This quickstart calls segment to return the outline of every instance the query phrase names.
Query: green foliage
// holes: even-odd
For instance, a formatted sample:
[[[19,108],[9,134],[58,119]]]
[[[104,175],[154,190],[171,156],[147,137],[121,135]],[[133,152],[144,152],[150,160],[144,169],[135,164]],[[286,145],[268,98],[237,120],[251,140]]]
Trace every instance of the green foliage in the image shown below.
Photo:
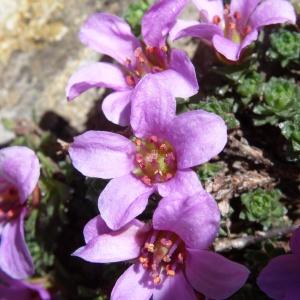
[[[264,84],[263,89],[263,97],[262,102],[255,106],[253,110],[256,115],[255,125],[263,125],[268,123],[272,125],[276,125],[279,121],[291,118],[299,111],[300,91],[299,87],[294,80],[281,78],[272,77],[269,81]]]
[[[266,53],[267,58],[272,61],[279,61],[282,67],[287,67],[291,63],[295,63],[299,64],[300,60],[300,33],[296,32],[292,32],[292,31],[281,28],[279,31],[275,32],[270,35],[270,49]]]
[[[240,219],[259,223],[266,229],[271,227],[275,227],[283,224],[283,217],[286,215],[287,211],[283,204],[280,201],[282,196],[281,192],[277,188],[271,191],[267,191],[262,189],[258,189],[254,191],[242,194],[241,199],[244,208],[240,214]]]
[[[217,99],[213,99],[206,102],[200,102],[196,104],[192,104],[189,106],[193,109],[201,109],[218,114],[219,115],[223,118],[227,125],[229,129],[237,128],[240,124],[238,120],[235,116],[234,114],[236,111],[236,107],[234,104],[234,100],[232,99],[224,99],[221,101],[215,100]]]
[[[140,0],[135,3],[130,4],[126,13],[124,17],[125,19],[130,25],[135,35],[138,36],[141,34],[141,20],[144,14],[148,9],[151,4],[152,4],[153,0]]]
[[[298,155],[300,155],[300,114],[296,114],[293,119],[284,122],[279,125],[281,129],[282,134],[286,137],[285,138],[289,140],[291,144],[292,148],[293,151],[297,153],[298,152],[299,152]]]
[[[265,77],[263,73],[259,73],[255,71],[253,71],[248,74],[241,79],[240,80],[236,90],[239,95],[241,96],[241,100],[245,106],[250,103],[249,102],[255,97],[259,97],[261,95],[262,91],[262,85],[264,81],[264,77]]]
[[[200,166],[197,171],[199,177],[202,182],[205,182],[214,177],[222,168],[222,164],[217,162],[218,163],[207,163]]]

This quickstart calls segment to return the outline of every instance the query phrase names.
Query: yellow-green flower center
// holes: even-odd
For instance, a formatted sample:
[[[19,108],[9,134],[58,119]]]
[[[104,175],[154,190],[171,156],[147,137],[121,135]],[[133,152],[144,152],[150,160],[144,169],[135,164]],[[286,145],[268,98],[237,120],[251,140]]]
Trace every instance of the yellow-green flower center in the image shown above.
[[[156,183],[164,182],[170,179],[175,175],[177,168],[176,154],[172,145],[168,141],[161,139],[156,136],[152,136],[145,139],[134,138],[133,140],[136,146],[136,152],[135,159],[136,167],[133,172],[135,176],[141,179],[145,184],[150,186]]]

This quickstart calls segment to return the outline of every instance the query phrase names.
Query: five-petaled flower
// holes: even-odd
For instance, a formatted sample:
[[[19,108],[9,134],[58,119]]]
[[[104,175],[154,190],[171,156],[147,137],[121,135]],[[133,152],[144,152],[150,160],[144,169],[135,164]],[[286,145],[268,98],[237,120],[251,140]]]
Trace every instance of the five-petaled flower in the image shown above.
[[[283,23],[287,22],[292,23],[296,23],[296,15],[292,5],[286,0],[231,0],[230,5],[223,6],[223,0],[193,0],[200,12],[201,23],[197,22],[178,20],[172,31],[172,39],[177,39],[188,36],[195,37],[210,41],[217,52],[221,54],[229,60],[234,61],[239,60],[243,50],[258,38],[258,32],[260,28],[267,25]]]
[[[107,227],[102,218],[98,216],[91,220],[84,228],[85,246],[80,248],[73,254],[82,258],[87,261],[97,263],[106,263],[130,260],[134,260],[133,265],[129,267],[116,283],[111,294],[111,300],[129,299],[180,300],[197,300],[196,295],[193,289],[211,299],[225,299],[242,287],[248,277],[249,271],[241,265],[233,262],[208,249],[218,233],[220,216],[217,204],[207,192],[202,191],[190,196],[183,196],[179,194],[174,194],[162,199],[153,215],[152,225],[144,223],[135,219],[118,231],[113,231]]]
[[[132,97],[131,126],[133,130],[133,137],[129,139],[119,134],[102,131],[89,131],[79,136],[75,137],[74,142],[70,144],[69,153],[74,167],[86,176],[108,179],[113,178],[107,185],[100,195],[98,204],[101,215],[109,227],[113,229],[118,229],[140,214],[145,209],[150,195],[157,191],[163,197],[175,192],[190,194],[202,189],[197,175],[191,168],[206,162],[219,153],[225,146],[227,139],[227,129],[223,119],[214,114],[199,110],[183,113],[176,117],[176,101],[168,89],[161,85],[159,81],[150,76],[146,76],[137,86]]]
[[[173,92],[174,97],[187,98],[197,93],[198,85],[194,67],[187,55],[183,51],[176,49],[170,49],[166,42],[167,35],[174,24],[177,16],[185,5],[188,0],[160,0],[152,6],[144,16],[142,22],[142,29],[143,41],[138,40],[132,33],[128,24],[118,17],[105,13],[98,13],[91,16],[83,26],[80,33],[80,40],[89,47],[103,54],[109,55],[117,61],[118,65],[101,62],[95,63],[82,68],[70,78],[66,91],[68,101],[73,99],[88,89],[96,87],[104,87],[116,90],[104,99],[102,109],[106,117],[115,124],[129,125],[131,95],[136,85],[144,75],[150,73]]]
[[[298,300],[300,296],[300,226],[294,233],[290,241],[291,254],[283,255],[277,257],[271,260],[267,266],[262,270],[258,278],[257,282],[261,290],[263,290],[267,295],[273,299],[278,300]]]
[[[24,238],[24,219],[27,214],[28,210],[26,206],[26,200],[33,192],[37,184],[40,173],[40,168],[38,159],[33,151],[26,147],[16,146],[0,149],[0,269],[12,277],[18,279],[23,279],[32,274],[34,269],[32,260]]]
[[[41,282],[35,281],[37,282],[31,282],[23,280],[17,280],[10,277],[4,273],[0,269],[0,299],[3,300],[49,300],[52,298],[48,292],[43,286]]]

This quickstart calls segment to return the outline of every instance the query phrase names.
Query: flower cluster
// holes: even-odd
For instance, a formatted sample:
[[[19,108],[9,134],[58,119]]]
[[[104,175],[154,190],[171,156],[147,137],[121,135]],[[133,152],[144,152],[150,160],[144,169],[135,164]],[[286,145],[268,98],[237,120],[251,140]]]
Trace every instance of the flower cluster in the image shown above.
[[[168,37],[174,40],[186,36],[198,37],[209,42],[222,57],[237,62],[245,53],[245,49],[256,39],[262,26],[281,23],[295,23],[296,17],[292,6],[287,0],[232,0],[230,5],[224,5],[222,0],[193,0],[200,12],[200,22],[177,20],[189,0],[157,0],[142,18],[141,26],[142,38],[136,38],[132,33],[130,26],[120,18],[103,12],[92,15],[81,28],[80,40],[87,46],[116,60],[116,64],[100,62],[82,68],[71,77],[66,89],[67,100],[72,100],[90,88],[106,87],[114,91],[103,100],[102,109],[107,119],[116,124],[128,127],[125,134],[102,131],[88,131],[74,138],[73,142],[66,147],[73,166],[85,176],[110,180],[98,197],[99,215],[88,222],[83,231],[85,244],[72,254],[92,263],[107,263],[129,261],[133,263],[116,282],[111,295],[111,300],[142,299],[166,300],[173,299],[227,299],[245,284],[249,275],[247,268],[214,252],[212,245],[220,230],[220,213],[217,203],[203,187],[194,168],[209,161],[221,153],[227,142],[227,128],[223,118],[213,113],[200,109],[176,114],[176,97],[187,98],[196,94],[199,88],[194,66],[185,52],[171,48],[167,41]],[[33,299],[47,300],[52,298],[40,282],[30,278],[34,273],[33,261],[25,241],[24,230],[24,221],[31,211],[30,201],[38,191],[40,168],[38,159],[34,152],[26,147],[15,146],[0,149],[0,300]],[[292,254],[275,258],[261,273],[258,279],[260,288],[275,299],[299,299],[300,286],[300,232],[298,228],[291,241]],[[277,216],[274,194],[267,195],[269,203],[262,203],[260,195],[252,194],[247,196],[254,199],[254,203],[243,202],[248,209],[248,214],[243,216],[251,221],[265,221],[266,212],[262,210],[264,204],[269,210],[267,215]],[[277,117],[282,117],[282,107],[289,107],[291,99],[284,94],[279,100],[273,95],[272,80],[264,90],[265,96],[260,114],[276,111]],[[152,218],[143,222],[137,218],[147,209],[148,200],[154,193],[158,199],[155,210],[151,212]],[[285,91],[287,83],[283,81],[281,95]]]

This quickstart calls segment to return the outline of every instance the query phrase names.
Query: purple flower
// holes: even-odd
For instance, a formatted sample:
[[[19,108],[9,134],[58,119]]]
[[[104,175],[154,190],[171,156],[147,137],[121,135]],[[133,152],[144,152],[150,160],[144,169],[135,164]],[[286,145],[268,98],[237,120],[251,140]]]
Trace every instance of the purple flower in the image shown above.
[[[33,151],[26,147],[15,146],[11,147],[0,149],[0,269],[12,277],[18,279],[22,279],[32,274],[34,269],[31,257],[24,238],[24,219],[27,213],[26,201],[33,191],[37,184],[40,172],[39,162]]]
[[[258,278],[257,282],[261,290],[263,290],[267,295],[273,299],[278,300],[299,300],[300,294],[300,226],[294,233],[292,237],[290,243],[290,247],[293,254],[283,255],[279,256],[271,260],[267,266],[262,270]]]
[[[224,56],[229,60],[236,61],[240,58],[242,51],[254,41],[258,39],[258,32],[263,26],[288,22],[291,23],[296,23],[296,15],[291,3],[285,0],[232,0],[230,5],[223,6],[223,0],[193,0],[200,12],[201,23],[181,21],[180,19],[175,26],[171,34],[173,39],[177,39],[188,36],[200,38],[211,42],[216,51]]]
[[[8,276],[0,270],[0,300],[33,300],[31,299],[40,300],[50,300],[51,298],[50,294],[47,291],[39,282],[30,282],[18,280],[12,278]]]
[[[142,22],[142,31],[143,41],[138,40],[132,33],[128,24],[118,17],[105,13],[98,13],[91,16],[82,27],[80,33],[80,40],[84,44],[100,53],[110,56],[117,61],[117,65],[101,62],[95,63],[82,68],[70,78],[66,91],[67,99],[71,100],[90,88],[101,87],[109,88],[115,91],[106,97],[103,102],[102,107],[104,114],[111,122],[125,126],[129,124],[131,94],[136,85],[145,74],[151,73],[166,87],[171,89],[175,97],[187,98],[197,93],[198,85],[194,68],[189,58],[183,51],[169,48],[166,43],[166,38],[175,21],[177,16],[185,5],[188,0],[159,0],[144,16]]]
[[[192,196],[173,195],[162,199],[153,215],[153,225],[145,224],[135,219],[118,231],[113,231],[106,226],[102,218],[98,216],[91,220],[84,228],[85,246],[78,249],[74,254],[89,262],[100,263],[107,263],[130,260],[135,261],[116,282],[111,295],[111,300],[128,299],[150,299],[152,295],[154,300],[183,300],[197,300],[194,289],[211,299],[224,299],[230,296],[244,284],[249,274],[248,270],[244,267],[208,250],[209,247],[217,235],[219,228],[220,216],[217,204],[207,192],[201,191]]]
[[[156,191],[162,196],[166,196],[171,193],[177,192],[190,194],[203,189],[196,174],[191,168],[206,162],[219,153],[225,146],[227,139],[226,125],[222,119],[217,115],[200,110],[185,113],[175,116],[176,102],[170,92],[155,79],[151,76],[146,76],[137,86],[132,97],[131,126],[133,130],[133,137],[129,139],[118,134],[104,131],[89,131],[75,138],[68,150],[74,167],[86,176],[108,179],[113,178],[107,185],[99,197],[98,205],[101,215],[109,227],[113,229],[118,229],[141,213],[145,209],[149,196]]]

